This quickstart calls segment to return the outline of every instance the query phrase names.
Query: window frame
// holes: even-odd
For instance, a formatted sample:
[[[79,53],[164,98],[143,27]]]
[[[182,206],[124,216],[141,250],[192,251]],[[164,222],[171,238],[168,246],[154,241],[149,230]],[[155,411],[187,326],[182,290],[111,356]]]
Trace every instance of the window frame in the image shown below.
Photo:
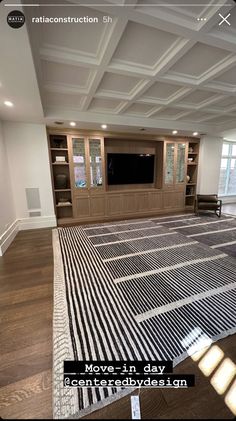
[[[233,142],[228,141],[224,141],[222,145],[222,149],[221,160],[223,159],[227,159],[226,174],[226,179],[224,189],[224,193],[220,193],[220,196],[236,196],[236,185],[235,188],[235,193],[228,193],[229,185],[230,174],[231,166],[231,161],[232,159],[236,159],[236,152],[233,156],[233,146],[236,146],[236,141],[231,141]],[[229,147],[228,151],[229,150],[228,154],[223,154],[223,149],[224,145],[228,145]],[[221,171],[221,167],[220,165],[220,169]]]

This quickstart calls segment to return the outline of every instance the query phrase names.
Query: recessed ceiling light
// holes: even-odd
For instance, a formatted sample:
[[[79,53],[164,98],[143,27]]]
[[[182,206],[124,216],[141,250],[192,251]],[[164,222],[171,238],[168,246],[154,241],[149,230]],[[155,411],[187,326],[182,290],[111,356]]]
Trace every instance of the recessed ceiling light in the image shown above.
[[[76,123],[74,122],[70,122],[70,125],[74,127],[75,125],[76,127]]]
[[[178,131],[177,130],[173,130],[172,133],[174,135],[178,133]]]
[[[102,124],[101,127],[103,129],[107,129],[107,125],[106,124]]]
[[[198,134],[197,130],[196,132],[193,132],[193,136],[197,136]]]
[[[4,101],[4,104],[9,107],[13,107],[13,103],[10,101]]]

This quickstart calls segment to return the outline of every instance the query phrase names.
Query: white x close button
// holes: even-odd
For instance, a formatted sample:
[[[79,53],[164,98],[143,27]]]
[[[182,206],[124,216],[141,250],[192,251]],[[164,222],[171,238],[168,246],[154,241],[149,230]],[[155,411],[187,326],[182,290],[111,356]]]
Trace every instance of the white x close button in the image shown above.
[[[220,26],[224,23],[229,24],[227,25],[231,26],[231,23],[227,20],[231,15],[230,13],[225,17],[219,13],[219,17],[220,16],[222,20],[219,22],[219,26]]]

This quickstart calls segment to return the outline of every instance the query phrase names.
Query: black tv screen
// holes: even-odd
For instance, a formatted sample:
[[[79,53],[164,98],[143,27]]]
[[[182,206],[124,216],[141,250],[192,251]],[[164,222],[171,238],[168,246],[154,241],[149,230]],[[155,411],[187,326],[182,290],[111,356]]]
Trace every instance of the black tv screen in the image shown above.
[[[129,184],[136,184],[153,183],[154,179],[154,161],[155,155],[145,154],[137,154],[115,153],[108,153],[107,158],[107,175],[108,185]]]

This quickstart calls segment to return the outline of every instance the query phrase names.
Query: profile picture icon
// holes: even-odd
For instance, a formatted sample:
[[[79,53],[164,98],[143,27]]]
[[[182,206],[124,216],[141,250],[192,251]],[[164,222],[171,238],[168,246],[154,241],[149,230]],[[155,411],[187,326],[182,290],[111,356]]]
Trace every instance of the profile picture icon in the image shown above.
[[[24,25],[25,21],[25,16],[22,12],[18,10],[14,10],[9,13],[7,17],[7,22],[10,27],[14,29],[18,29],[22,27]]]

